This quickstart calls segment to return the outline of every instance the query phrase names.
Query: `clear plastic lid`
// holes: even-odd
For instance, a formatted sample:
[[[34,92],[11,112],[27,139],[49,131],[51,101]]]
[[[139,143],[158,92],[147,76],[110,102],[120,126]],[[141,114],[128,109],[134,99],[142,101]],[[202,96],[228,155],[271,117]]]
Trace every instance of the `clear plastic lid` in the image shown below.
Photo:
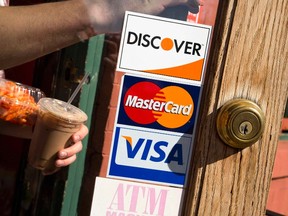
[[[48,112],[56,118],[71,123],[84,123],[88,118],[86,114],[80,109],[79,108],[72,105],[67,105],[67,103],[63,101],[57,99],[49,98],[41,98],[38,103],[39,106],[41,111]]]

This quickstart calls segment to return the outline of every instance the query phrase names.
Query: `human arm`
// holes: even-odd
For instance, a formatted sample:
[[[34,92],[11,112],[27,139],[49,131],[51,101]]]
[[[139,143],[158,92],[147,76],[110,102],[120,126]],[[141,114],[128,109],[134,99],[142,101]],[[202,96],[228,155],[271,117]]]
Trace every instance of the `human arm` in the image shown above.
[[[0,7],[0,33],[1,37],[0,44],[0,69],[4,69],[18,65],[50,53],[76,43],[83,39],[87,39],[92,36],[103,33],[115,33],[121,30],[124,14],[126,10],[151,14],[158,14],[171,6],[182,5],[186,5],[193,8],[198,6],[197,0],[71,0],[59,2],[47,3],[29,6]]]
[[[0,69],[5,69],[34,59],[63,48],[78,42],[81,40],[77,37],[77,33],[83,31],[89,22],[88,18],[80,14],[85,14],[86,9],[80,1],[72,0],[73,1],[68,1],[35,5],[30,6],[0,7],[0,33],[1,37],[0,44]]]

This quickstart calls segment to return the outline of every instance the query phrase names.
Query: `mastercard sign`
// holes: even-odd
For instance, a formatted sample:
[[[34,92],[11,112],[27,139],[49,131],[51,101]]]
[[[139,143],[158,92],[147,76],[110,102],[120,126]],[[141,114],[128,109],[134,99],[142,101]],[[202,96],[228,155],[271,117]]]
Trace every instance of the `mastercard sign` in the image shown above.
[[[116,70],[121,71],[135,73],[149,73],[182,79],[191,80],[198,82],[202,82],[203,73],[210,40],[211,27],[206,25],[194,24],[187,22],[147,15],[131,12],[127,12],[125,18],[124,27],[123,27],[119,57]]]
[[[169,81],[125,75],[122,81],[122,89],[119,101],[109,163],[108,172],[108,176],[117,178],[160,183],[167,185],[173,185],[182,187],[185,183],[187,169],[189,164],[190,154],[192,149],[193,131],[195,123],[200,91],[200,87],[184,84],[176,83]]]
[[[120,124],[170,131],[183,133],[192,134],[194,126],[200,91],[200,87],[196,86],[188,85],[157,80],[131,76],[126,76],[123,85],[117,123]]]

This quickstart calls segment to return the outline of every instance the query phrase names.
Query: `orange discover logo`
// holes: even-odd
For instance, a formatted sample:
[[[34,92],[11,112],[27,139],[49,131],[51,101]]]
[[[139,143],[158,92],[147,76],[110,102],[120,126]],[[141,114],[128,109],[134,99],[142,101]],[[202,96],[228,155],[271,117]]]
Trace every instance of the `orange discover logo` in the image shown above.
[[[174,45],[173,40],[169,38],[164,38],[161,43],[161,46],[163,50],[168,51],[172,49]]]

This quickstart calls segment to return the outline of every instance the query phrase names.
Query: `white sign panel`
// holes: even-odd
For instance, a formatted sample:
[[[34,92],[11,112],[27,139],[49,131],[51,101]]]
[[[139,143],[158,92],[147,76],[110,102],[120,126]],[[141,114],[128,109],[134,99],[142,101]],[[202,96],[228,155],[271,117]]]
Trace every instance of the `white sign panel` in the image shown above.
[[[153,216],[175,216],[180,215],[180,208],[182,196],[182,189],[170,187],[166,187],[148,184],[138,183],[98,177],[96,179],[93,198],[90,216]]]
[[[152,74],[164,75],[165,76],[201,82],[204,70],[210,38],[211,30],[211,26],[197,24],[154,16],[147,15],[131,12],[127,12],[125,18],[117,67],[117,71],[136,73],[144,72]]]

